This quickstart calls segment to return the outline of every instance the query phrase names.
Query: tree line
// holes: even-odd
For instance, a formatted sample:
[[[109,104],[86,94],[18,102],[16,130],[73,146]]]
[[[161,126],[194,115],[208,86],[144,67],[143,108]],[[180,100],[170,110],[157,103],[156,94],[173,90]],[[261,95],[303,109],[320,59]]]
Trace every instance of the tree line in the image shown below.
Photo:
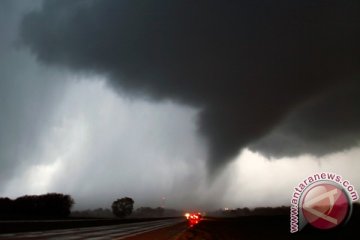
[[[253,209],[250,209],[246,207],[245,208],[227,209],[220,209],[214,212],[207,213],[210,215],[213,216],[231,217],[250,216],[261,216],[272,215],[270,216],[277,215],[288,215],[290,211],[290,207],[288,206],[282,206],[280,207],[257,207]]]
[[[152,218],[161,217],[180,216],[183,214],[182,213],[176,210],[172,209],[167,209],[160,207],[155,208],[147,207],[141,207],[137,208],[134,212],[134,201],[132,198],[128,197],[124,197],[116,200],[112,203],[111,207],[113,215],[117,217],[122,218],[129,216],[140,218]]]
[[[170,209],[158,207],[157,208],[147,207],[140,207],[138,208],[133,210],[133,211],[129,217],[138,218],[150,218],[171,217],[175,217],[182,216],[184,212],[174,209]],[[72,212],[70,216],[72,217],[81,218],[112,218],[116,217],[113,213],[111,209],[107,208],[97,208],[95,209],[77,210]]]
[[[65,195],[60,193],[47,193],[49,194],[37,195],[27,195],[19,197],[14,200],[7,198],[0,198],[0,218],[61,218],[65,218],[69,216],[74,202],[73,198],[69,195]]]

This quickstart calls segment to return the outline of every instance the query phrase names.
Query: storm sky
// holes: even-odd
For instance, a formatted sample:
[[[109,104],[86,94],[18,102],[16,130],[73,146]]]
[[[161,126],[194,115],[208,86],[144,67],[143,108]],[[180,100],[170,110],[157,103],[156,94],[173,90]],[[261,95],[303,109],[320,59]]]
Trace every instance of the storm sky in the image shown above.
[[[87,0],[12,1],[0,0],[0,196],[16,197],[20,195],[53,192],[70,193],[75,199],[77,209],[92,207],[108,207],[113,200],[122,196],[132,196],[137,205],[159,206],[164,196],[166,207],[187,208],[205,208],[280,205],[288,204],[293,187],[306,176],[318,171],[329,171],[341,174],[356,186],[360,186],[359,168],[360,110],[360,81],[360,3],[356,1],[217,1],[163,0],[151,1],[131,0],[111,1]]]

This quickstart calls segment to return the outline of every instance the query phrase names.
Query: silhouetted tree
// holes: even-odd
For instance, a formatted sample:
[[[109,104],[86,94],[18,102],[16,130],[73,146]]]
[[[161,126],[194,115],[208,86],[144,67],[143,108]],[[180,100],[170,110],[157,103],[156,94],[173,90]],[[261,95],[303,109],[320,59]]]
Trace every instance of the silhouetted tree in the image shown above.
[[[11,199],[7,198],[0,198],[0,217],[7,217],[12,214],[13,210],[13,201]]]
[[[43,195],[34,195],[30,196],[28,195],[22,196],[14,200],[7,198],[0,198],[0,216],[4,217],[27,218],[36,218],[40,217],[53,218],[59,218],[68,217],[70,213],[71,208],[74,203],[74,201],[71,196],[58,193],[51,193]]]
[[[71,197],[71,196],[58,193],[50,193],[48,194],[39,196],[38,203],[38,210],[42,216],[57,217],[68,217],[70,214],[72,205],[74,204],[74,200]]]
[[[111,206],[113,214],[118,217],[122,218],[128,216],[132,213],[133,209],[134,200],[133,199],[128,197],[123,197],[125,198],[118,199],[112,203],[112,206]]]

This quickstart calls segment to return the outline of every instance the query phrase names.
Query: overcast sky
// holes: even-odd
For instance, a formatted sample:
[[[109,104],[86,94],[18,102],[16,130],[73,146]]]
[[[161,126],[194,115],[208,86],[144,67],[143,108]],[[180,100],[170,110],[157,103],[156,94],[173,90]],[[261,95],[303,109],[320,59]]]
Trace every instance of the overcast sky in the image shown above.
[[[0,0],[0,196],[16,197],[21,195],[57,192],[71,194],[76,202],[75,209],[107,207],[117,198],[125,196],[133,197],[137,206],[160,206],[165,196],[165,206],[173,208],[203,208],[273,206],[288,205],[293,187],[305,177],[319,171],[335,172],[350,180],[356,187],[360,186],[360,147],[360,109],[359,80],[360,4],[356,1],[256,1],[221,1],[159,0],[155,1],[123,0],[117,1],[81,0],[17,1]]]

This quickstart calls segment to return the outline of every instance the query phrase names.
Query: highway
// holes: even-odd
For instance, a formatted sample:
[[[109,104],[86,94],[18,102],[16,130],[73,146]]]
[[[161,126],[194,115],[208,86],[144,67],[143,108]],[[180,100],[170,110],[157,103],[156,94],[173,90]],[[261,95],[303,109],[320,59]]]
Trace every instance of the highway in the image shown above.
[[[55,230],[43,231],[20,233],[16,233],[0,234],[0,239],[30,239],[35,240],[48,239],[54,239],[58,240],[67,239],[71,239],[76,240],[81,239],[108,240],[112,239],[117,240],[124,239],[135,236],[152,231],[176,225],[185,221],[184,219],[168,219],[164,220],[161,220],[146,222],[131,223],[114,225],[97,227],[76,228],[70,229]]]
[[[359,216],[356,215],[344,226],[333,231],[320,231],[308,228],[296,234],[291,234],[289,230],[289,215],[260,216],[251,216],[227,218],[216,217],[216,218],[206,217],[197,224],[190,228],[184,219],[168,219],[143,222],[127,223],[97,227],[74,228],[70,229],[42,231],[22,233],[18,233],[0,234],[0,240],[14,239],[35,240],[49,239],[58,240],[68,239],[113,240],[121,239],[132,240],[213,240],[217,239],[226,240],[243,239],[241,240],[254,239],[275,239],[284,240],[291,239],[298,240],[307,239],[311,240],[330,239],[350,239],[358,234]]]

